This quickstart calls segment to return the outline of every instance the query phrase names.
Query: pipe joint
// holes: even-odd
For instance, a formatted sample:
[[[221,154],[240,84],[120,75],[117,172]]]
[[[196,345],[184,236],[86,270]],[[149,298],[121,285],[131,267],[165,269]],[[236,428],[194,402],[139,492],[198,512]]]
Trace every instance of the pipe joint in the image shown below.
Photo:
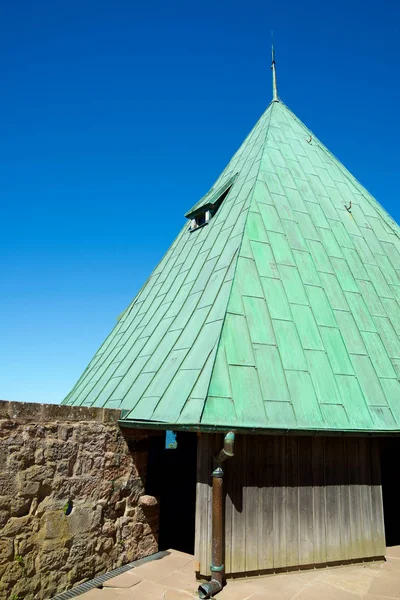
[[[199,586],[198,591],[199,599],[203,599],[214,598],[212,597],[223,589],[223,584],[213,578],[212,580],[203,584]]]
[[[224,477],[224,473],[223,469],[219,466],[217,466],[214,470],[212,474],[212,477],[218,478],[222,478]]]
[[[225,436],[224,440],[224,444],[222,449],[215,457],[216,463],[221,463],[230,458],[234,456],[234,446],[235,436],[234,432],[228,432]]]

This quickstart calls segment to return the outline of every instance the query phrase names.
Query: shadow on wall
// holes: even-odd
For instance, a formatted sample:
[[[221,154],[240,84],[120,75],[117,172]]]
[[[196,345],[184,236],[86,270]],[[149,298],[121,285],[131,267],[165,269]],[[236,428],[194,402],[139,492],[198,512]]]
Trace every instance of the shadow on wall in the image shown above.
[[[241,513],[243,509],[243,498],[246,488],[276,488],[338,486],[362,485],[373,486],[381,486],[380,458],[380,445],[385,442],[376,438],[372,446],[366,438],[352,437],[354,438],[297,436],[236,435],[234,457],[227,462],[225,468],[225,491],[237,512]],[[224,436],[217,434],[209,437],[207,443],[209,456],[205,458],[209,468],[199,468],[199,482],[211,485],[212,457],[222,448]],[[389,465],[389,470],[392,474],[394,470]]]
[[[194,552],[195,519],[197,444],[197,433],[177,432],[177,449],[165,449],[165,431],[161,436],[150,438],[148,461],[148,470],[146,482],[146,492],[152,496],[159,498],[160,510],[159,550],[166,550],[170,548],[191,554]]]
[[[382,482],[383,504],[385,524],[386,545],[391,546],[400,545],[400,516],[398,494],[399,487],[398,480],[398,467],[400,455],[400,439],[396,438],[392,438],[384,441],[382,448],[381,462],[382,472]]]
[[[139,505],[146,519],[146,523],[150,528],[155,540],[159,541],[160,504],[159,499],[155,494],[149,495],[148,476],[148,471],[150,471],[150,478],[152,474],[152,464],[154,460],[154,455],[153,448],[162,446],[165,433],[154,431],[148,433],[150,434],[142,437],[132,429],[121,429],[135,465],[145,493],[139,499]]]

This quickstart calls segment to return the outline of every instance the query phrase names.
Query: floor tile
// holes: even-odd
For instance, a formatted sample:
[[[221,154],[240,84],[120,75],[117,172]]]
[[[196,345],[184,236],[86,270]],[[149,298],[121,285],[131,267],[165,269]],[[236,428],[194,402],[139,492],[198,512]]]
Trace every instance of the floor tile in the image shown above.
[[[228,581],[227,585],[224,588],[218,595],[217,598],[221,600],[246,600],[259,591],[263,589],[254,582]]]
[[[394,546],[392,547],[387,547],[386,553],[386,557],[395,558],[400,559],[400,546]]]
[[[321,572],[321,569],[312,569],[314,570],[294,571],[287,574],[289,576],[294,577],[299,580],[305,582],[307,582],[317,580]]]
[[[362,600],[390,600],[390,596],[389,599],[387,596],[375,595],[368,594],[364,596],[363,595]]]
[[[141,578],[153,581],[158,581],[175,571],[188,564],[193,558],[181,555],[172,554],[162,559],[148,562],[134,569],[136,575]]]
[[[349,566],[340,567],[331,569],[325,569],[320,574],[318,581],[332,585],[338,588],[355,594],[362,595],[367,593],[374,578],[371,570],[363,569],[359,567]]]
[[[281,600],[282,596],[278,593],[270,592],[266,591],[262,591],[260,592],[256,592],[256,593],[249,596],[246,600]]]
[[[179,551],[173,549],[169,549],[166,551],[170,553],[170,556],[178,556],[186,559],[189,561],[194,559],[193,555]]]
[[[123,593],[123,599],[120,596],[115,599],[117,600],[165,600],[166,592],[165,587],[150,581],[143,580],[135,586],[131,588],[118,591]],[[100,596],[97,600],[102,600]]]
[[[271,595],[274,594],[278,594],[282,600],[288,600],[305,587],[311,584],[306,578],[297,577],[297,573],[287,573],[285,574],[279,574],[260,578],[259,586],[261,587],[263,592],[267,592]]]
[[[101,589],[95,588],[79,596],[79,600],[124,600],[124,595],[123,597],[124,590],[118,590],[110,588],[105,588]]]
[[[188,563],[178,569],[180,572],[185,573],[192,575],[195,577],[196,568],[196,564],[193,558]]]
[[[388,558],[386,562],[382,567],[383,572],[384,571],[400,571],[400,560]]]
[[[400,579],[377,578],[373,580],[373,581],[368,591],[368,594],[385,596],[389,598],[393,598],[400,599]]]
[[[360,595],[341,589],[321,581],[315,581],[317,582],[312,582],[295,596],[295,600],[360,600]]]
[[[398,581],[400,587],[400,570],[388,570],[388,569],[384,571],[382,569],[380,577],[385,579],[394,580]]]
[[[134,574],[133,570],[127,572],[110,579],[103,583],[103,587],[106,588],[110,587],[115,588],[129,588],[134,586],[138,584],[142,579],[135,574]]]
[[[180,571],[173,571],[173,572],[164,577],[161,578],[157,581],[159,585],[163,585],[167,587],[171,587],[181,589],[187,591],[193,592],[197,590],[198,586],[196,579],[194,575],[187,574]]]
[[[167,589],[165,593],[165,600],[191,600],[196,599],[198,600],[198,596],[196,594],[187,592],[188,591],[179,590],[171,588],[167,588]]]

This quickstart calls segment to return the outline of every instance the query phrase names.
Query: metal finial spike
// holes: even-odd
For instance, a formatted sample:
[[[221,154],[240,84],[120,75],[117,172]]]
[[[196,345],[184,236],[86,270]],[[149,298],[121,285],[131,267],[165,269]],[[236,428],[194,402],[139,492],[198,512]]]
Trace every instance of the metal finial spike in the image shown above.
[[[277,87],[276,71],[275,54],[274,48],[274,44],[272,41],[272,62],[271,66],[272,72],[272,83],[273,99],[274,103],[279,101]],[[271,33],[273,36],[272,32]]]

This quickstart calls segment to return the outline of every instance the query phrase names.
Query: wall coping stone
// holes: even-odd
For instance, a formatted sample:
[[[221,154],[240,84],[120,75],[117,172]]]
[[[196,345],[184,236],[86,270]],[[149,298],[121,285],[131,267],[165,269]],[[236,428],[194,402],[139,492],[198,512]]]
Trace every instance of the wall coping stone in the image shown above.
[[[7,419],[28,422],[48,422],[52,421],[85,422],[116,423],[119,419],[121,415],[121,410],[115,409],[98,408],[66,405],[46,404],[21,402],[0,400],[0,419]]]

